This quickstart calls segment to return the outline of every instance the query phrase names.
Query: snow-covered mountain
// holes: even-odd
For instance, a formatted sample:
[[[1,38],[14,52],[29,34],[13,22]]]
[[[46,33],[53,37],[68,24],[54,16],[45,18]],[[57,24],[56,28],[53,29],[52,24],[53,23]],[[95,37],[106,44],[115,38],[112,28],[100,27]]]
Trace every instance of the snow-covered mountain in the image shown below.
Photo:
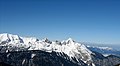
[[[4,34],[0,34],[0,53],[5,53],[14,52],[18,51],[16,52],[23,51],[40,51],[38,50],[43,51],[49,53],[51,53],[56,52],[57,54],[57,56],[63,57],[63,58],[73,62],[74,63],[80,66],[82,65],[82,63],[85,66],[84,64],[87,64],[87,65],[88,66],[93,66],[97,65],[95,58],[96,59],[98,60],[101,61],[101,57],[102,59],[102,60],[106,59],[105,57],[98,53],[96,53],[91,50],[89,50],[91,49],[82,44],[77,42],[70,38],[66,40],[61,41],[55,40],[57,41],[51,41],[48,39],[47,38],[40,40],[36,38],[32,37],[23,37],[16,35],[9,34],[7,33],[2,33]],[[31,58],[32,58],[38,54],[31,54]],[[98,63],[100,64],[104,64],[104,62],[100,62]],[[120,59],[116,61],[117,64],[120,60]],[[4,54],[2,55],[6,55],[8,58],[8,55]],[[112,62],[114,61],[109,61]],[[99,65],[102,66],[104,65]]]
[[[51,41],[47,39],[39,40],[36,38],[31,38],[33,37],[28,38],[24,37],[21,37],[17,35],[15,35],[4,33],[5,34],[0,34],[0,46],[2,46],[6,47],[5,49],[1,49],[1,52],[15,51],[19,51],[32,50],[41,50],[47,52],[53,52],[51,51],[63,53],[67,54],[70,58],[72,61],[72,58],[76,58],[76,59],[79,63],[79,60],[81,60],[85,63],[91,62],[89,63],[92,64],[92,61],[91,56],[92,52],[86,48],[86,46],[82,44],[80,44],[76,42],[70,38],[66,40],[64,40],[60,42],[56,40],[57,41]]]

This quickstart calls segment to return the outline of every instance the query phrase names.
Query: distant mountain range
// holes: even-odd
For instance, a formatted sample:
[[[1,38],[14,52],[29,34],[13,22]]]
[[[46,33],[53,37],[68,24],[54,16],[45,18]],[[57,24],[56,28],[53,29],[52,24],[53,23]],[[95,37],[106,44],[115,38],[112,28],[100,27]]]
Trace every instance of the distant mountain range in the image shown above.
[[[104,55],[104,56],[115,55],[120,57],[120,51],[107,47],[95,47],[87,46],[87,47],[89,50],[98,52]]]
[[[70,38],[66,40],[61,41],[55,40],[57,41],[51,41],[48,39],[47,38],[40,40],[36,38],[32,37],[23,37],[16,35],[5,33],[1,34],[0,35],[0,62],[3,62],[9,64],[13,66],[113,66],[119,64],[120,64],[120,51],[114,50],[112,48],[104,47],[96,47],[86,46],[83,44],[79,43],[74,40]]]

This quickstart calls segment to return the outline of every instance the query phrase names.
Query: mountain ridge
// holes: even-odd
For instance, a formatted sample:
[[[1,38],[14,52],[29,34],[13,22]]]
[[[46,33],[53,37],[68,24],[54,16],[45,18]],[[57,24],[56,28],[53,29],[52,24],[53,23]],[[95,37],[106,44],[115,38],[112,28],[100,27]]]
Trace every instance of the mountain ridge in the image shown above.
[[[90,65],[92,62],[91,56],[92,52],[85,47],[87,46],[78,43],[74,41],[70,38],[61,42],[57,43],[59,42],[49,41],[48,39],[42,40],[38,40],[35,38],[25,38],[24,36],[24,38],[17,35],[7,34],[1,34],[0,37],[0,41],[1,45],[4,45],[11,46],[13,47],[8,47],[6,51],[6,52],[11,51],[16,51],[31,50],[40,50],[48,52],[53,52],[51,51],[59,52],[67,54],[70,58],[72,61],[72,57],[75,58],[76,58],[76,59],[79,63],[79,59],[80,59],[85,63],[91,62]],[[6,37],[3,39],[1,38]]]
[[[87,63],[87,66],[96,66],[97,64],[96,60],[100,61],[107,60],[111,62],[114,62],[112,61],[111,61],[105,57],[101,54],[96,52],[91,51],[88,47],[83,44],[79,43],[75,41],[71,38],[70,38],[66,40],[61,41],[55,40],[57,41],[51,41],[48,39],[47,38],[40,40],[34,37],[35,38],[31,37],[28,38],[24,37],[23,37],[16,35],[9,34],[3,33],[5,34],[0,34],[0,53],[3,53],[3,56],[5,52],[6,53],[7,53],[13,54],[10,52],[20,52],[20,54],[24,54],[22,52],[39,51],[37,52],[41,51],[49,53],[53,53],[53,52],[57,53],[56,55],[60,57],[63,57],[66,61],[67,59],[80,66],[81,64],[85,64],[85,66],[86,66]],[[118,64],[120,61],[120,59],[115,57],[112,57],[118,60],[116,60],[116,64]],[[101,64],[105,62],[99,62],[98,66],[99,65],[100,66],[104,66]],[[32,54],[31,58],[32,57],[36,56],[36,54],[33,54],[34,52]],[[105,64],[108,66],[111,64]],[[7,56],[9,56],[9,54],[7,55],[5,54]],[[10,58],[5,58],[8,59]]]

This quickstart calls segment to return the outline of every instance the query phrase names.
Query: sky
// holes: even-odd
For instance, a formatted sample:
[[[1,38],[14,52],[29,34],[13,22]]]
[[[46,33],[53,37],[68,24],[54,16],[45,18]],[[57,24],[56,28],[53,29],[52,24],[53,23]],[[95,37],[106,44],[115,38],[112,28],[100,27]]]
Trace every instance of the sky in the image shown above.
[[[61,40],[69,38],[69,37],[72,38],[77,41],[88,42],[100,43],[115,44],[120,44],[120,0],[0,0],[0,33],[7,33],[16,34],[22,36],[29,36],[36,37],[41,39],[46,37],[52,40]]]

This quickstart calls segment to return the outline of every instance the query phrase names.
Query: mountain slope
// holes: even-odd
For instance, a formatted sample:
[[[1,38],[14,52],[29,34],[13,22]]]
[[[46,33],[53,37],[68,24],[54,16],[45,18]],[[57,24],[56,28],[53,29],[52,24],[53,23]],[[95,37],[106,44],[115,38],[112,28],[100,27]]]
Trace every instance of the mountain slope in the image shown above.
[[[71,62],[75,65],[84,66],[94,66],[96,65],[103,66],[103,63],[101,63],[97,64],[96,60],[102,61],[107,58],[105,57],[99,53],[95,52],[92,51],[88,49],[85,45],[78,43],[70,38],[66,40],[60,41],[62,42],[55,40],[57,41],[51,41],[46,38],[47,39],[40,40],[36,38],[30,37],[21,37],[17,35],[15,35],[4,33],[5,34],[0,34],[0,51],[1,55],[0,60],[4,59],[8,59],[8,60],[4,60],[3,61],[8,63],[11,62],[10,64],[12,63],[11,61],[7,61],[10,60],[9,54],[10,56],[11,54],[14,61],[13,62],[17,62],[18,62],[18,61],[22,63],[22,62],[20,61],[26,62],[25,61],[23,57],[21,61],[20,59],[19,58],[21,57],[19,57],[20,55],[24,56],[24,52],[29,55],[29,52],[31,57],[37,56],[35,55],[38,54],[39,54],[39,52],[41,53],[40,54],[44,53],[48,53],[50,55],[44,57],[50,60],[52,58],[51,55],[58,58],[56,59],[60,59],[57,57],[63,57],[61,58],[65,60],[63,61],[69,61],[67,62],[66,63],[66,64],[70,62]],[[119,61],[114,64],[112,64],[111,65],[119,64],[118,63],[120,62],[119,58],[114,60]],[[56,62],[58,60],[53,59],[52,61]],[[40,57],[37,58],[40,59],[41,57],[41,56],[42,55],[37,55]],[[31,51],[33,51],[38,51],[35,53]],[[109,65],[111,64],[107,64],[106,65],[107,66],[111,66]],[[19,59],[20,60],[14,60],[17,58]],[[43,59],[44,62],[47,59]],[[34,60],[37,62],[40,60]],[[14,54],[15,52],[15,54],[17,57],[15,57]],[[17,64],[20,64],[16,66],[18,66],[21,64],[19,63]],[[17,65],[12,64],[15,66]],[[27,57],[28,56],[24,57],[27,58]],[[60,60],[59,60],[60,62],[62,61]],[[108,61],[111,62],[113,61]],[[41,52],[39,51],[41,51],[43,52]],[[114,57],[112,58],[114,59]],[[43,57],[45,56],[42,56]],[[29,60],[30,62],[30,59]]]
[[[0,62],[3,61],[8,64],[15,66],[63,66],[61,65],[65,66],[69,66],[67,65],[72,66],[80,66],[78,64],[74,63],[73,62],[69,60],[65,60],[62,56],[58,56],[57,53],[53,52],[50,53],[42,51],[38,50],[40,51],[36,50],[31,50],[33,51],[20,51],[16,52],[15,50],[15,52],[1,53],[0,54],[0,58],[3,58],[1,59],[0,60]],[[85,66],[86,64],[81,61],[81,65]],[[63,55],[65,55],[64,53]],[[67,58],[67,55],[66,56]]]
[[[51,51],[59,52],[67,54],[70,58],[72,61],[72,58],[76,58],[76,59],[79,63],[79,60],[81,60],[85,63],[89,63],[88,62],[91,64],[92,63],[91,54],[92,52],[86,48],[87,47],[74,41],[70,38],[67,40],[62,41],[62,42],[57,41],[53,42],[55,41],[50,41],[47,39],[43,40],[39,40],[35,38],[29,38],[21,37],[16,35],[8,34],[4,33],[6,34],[1,34],[0,37],[0,43],[1,43],[0,45],[6,47],[4,50],[2,47],[1,51],[2,50],[1,52],[6,51],[4,52],[13,51],[18,51],[33,50],[41,50],[47,52],[53,52]]]

